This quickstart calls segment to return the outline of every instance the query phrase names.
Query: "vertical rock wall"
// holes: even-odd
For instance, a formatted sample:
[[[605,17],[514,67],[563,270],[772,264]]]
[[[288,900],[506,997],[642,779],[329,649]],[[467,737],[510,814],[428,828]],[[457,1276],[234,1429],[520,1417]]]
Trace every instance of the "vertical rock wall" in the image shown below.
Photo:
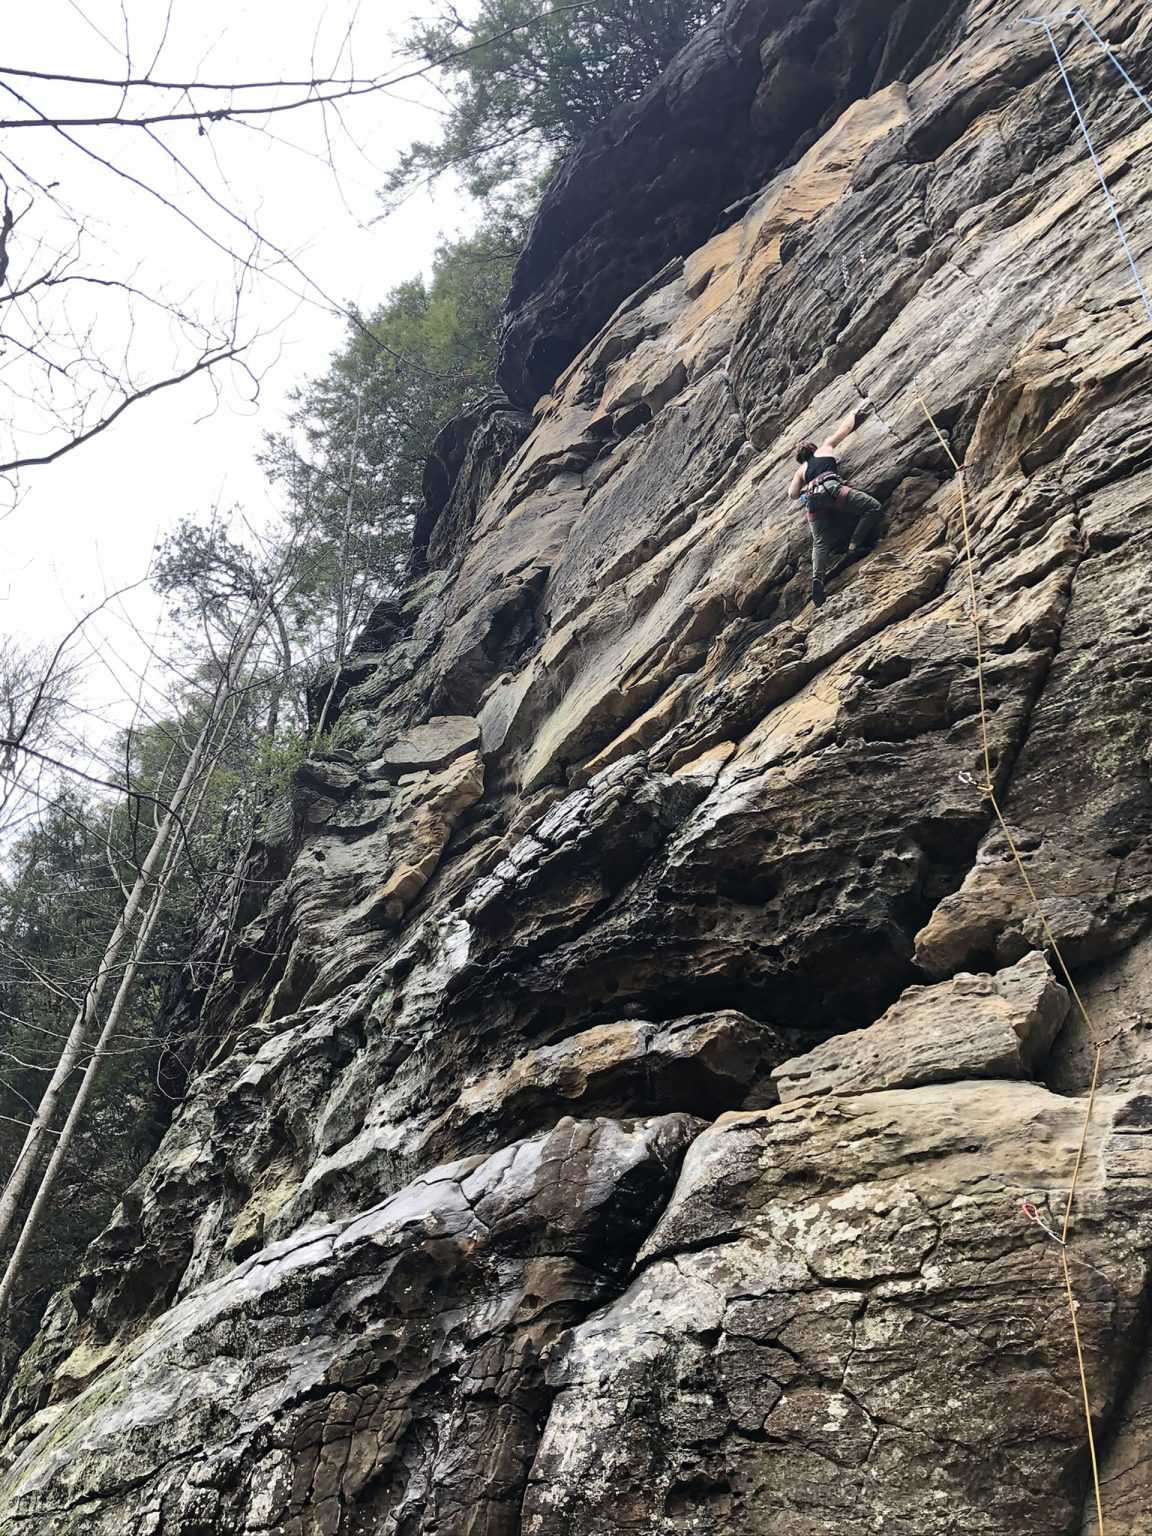
[[[1056,1242],[1083,1130],[1094,1042],[1050,951],[1059,942],[1104,1055],[1081,1168],[1071,1265],[1111,1536],[1145,1534],[1151,1497],[1148,1259],[1152,1243],[1151,942],[1152,434],[1150,335],[1044,39],[1023,5],[733,2],[646,100],[619,113],[562,171],[523,259],[503,367],[518,408],[484,401],[437,444],[414,584],[377,614],[335,691],[353,747],[302,769],[292,805],[253,855],[241,934],[201,1008],[200,1070],[165,1142],[50,1313],[4,1404],[0,1532],[108,1536],[720,1533],[724,1536],[1027,1536],[1094,1528],[1079,1381]],[[882,544],[809,606],[806,527],[784,497],[795,439],[820,435],[866,395],[878,409],[843,450],[849,476],[887,501]],[[1141,260],[1152,248],[1152,122],[1082,36],[1069,61]],[[993,778],[1045,916],[1037,918],[985,797],[977,681],[956,475],[917,402],[924,398],[966,469]],[[1136,0],[1112,0],[1093,16],[1138,79],[1152,82],[1152,23]]]

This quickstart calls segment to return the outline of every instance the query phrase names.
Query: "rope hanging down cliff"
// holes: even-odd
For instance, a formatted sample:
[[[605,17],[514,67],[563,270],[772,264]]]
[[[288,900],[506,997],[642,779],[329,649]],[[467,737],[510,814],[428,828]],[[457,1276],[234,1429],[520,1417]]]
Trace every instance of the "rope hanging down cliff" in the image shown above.
[[[1093,1063],[1082,1125],[1059,1234],[1050,1229],[1026,1202],[1024,1210],[1060,1248],[1061,1273],[1067,1303],[1078,1370],[1099,1536],[1106,1536],[1102,1491],[1086,1366],[1079,1327],[1078,1310],[1069,1264],[1073,1215],[1100,1078],[1103,1047],[1026,867],[1017,843],[1001,809],[994,782],[988,720],[983,639],[964,469],[924,399],[917,389],[916,399],[956,474],[976,666],[979,722],[984,782],[976,786],[986,796],[1052,954],[1069,989],[1093,1047]],[[1027,24],[1043,28],[1051,47],[1126,258],[1148,317],[1152,321],[1152,302],[1122,222],[1090,130],[1048,18],[1029,18]],[[1151,116],[1152,104],[1079,6],[1063,15],[1083,25]]]
[[[1088,1096],[1059,1236],[1037,1221],[1061,1248],[1061,1267],[1076,1354],[1100,1536],[1105,1536],[1101,1486],[1086,1370],[1078,1322],[1078,1310],[1068,1262],[1071,1222],[1099,1080],[1102,1052],[1088,1009],[1074,980],[1022,858],[1020,850],[1001,809],[994,782],[987,710],[983,643],[964,469],[925,401],[917,389],[916,399],[956,473],[965,561],[969,590],[969,611],[975,639],[975,659],[984,782],[977,784],[970,774],[962,776],[986,795],[1050,948],[1082,1018],[1095,1052]]]
[[[1047,37],[1072,106],[1076,120],[1088,150],[1124,253],[1150,321],[1152,321],[1152,299],[1144,282],[1113,196],[1098,152],[1052,28],[1052,17],[1024,18],[1025,25],[1041,28]],[[1106,41],[1102,38],[1081,8],[1059,14],[1055,19],[1072,19],[1085,27],[1107,59],[1118,71],[1129,88],[1152,116],[1152,102],[1136,83]]]

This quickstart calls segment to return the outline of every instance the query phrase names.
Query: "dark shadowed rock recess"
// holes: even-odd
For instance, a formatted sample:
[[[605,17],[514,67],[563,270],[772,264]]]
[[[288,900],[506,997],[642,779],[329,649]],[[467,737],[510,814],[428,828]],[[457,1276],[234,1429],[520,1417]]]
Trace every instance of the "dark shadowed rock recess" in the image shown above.
[[[346,750],[309,763],[252,857],[255,895],[200,1012],[199,1066],[165,1140],[50,1311],[10,1386],[0,1426],[0,1536],[959,1536],[1075,1536],[1095,1530],[1080,1389],[1057,1245],[1020,1207],[1059,1227],[1084,1123],[1094,1043],[1050,945],[1057,939],[1103,1051],[1072,1227],[1073,1276],[1110,1536],[1148,1536],[1152,1491],[1152,431],[1150,331],[1031,3],[734,0],[641,103],[623,108],[565,165],[538,218],[507,317],[503,388],[447,427],[433,456],[412,584],[378,612],[335,686]],[[867,395],[879,409],[843,449],[847,474],[888,501],[883,541],[810,606],[806,524],[784,497],[795,439],[818,435]],[[1145,271],[1152,272],[1152,122],[1087,38],[1062,22],[1070,68]],[[977,684],[957,481],[916,400],[922,393],[965,464],[996,790],[1045,914],[1038,919],[983,795]],[[1134,0],[1101,0],[1092,18],[1139,81],[1152,84],[1152,13]]]

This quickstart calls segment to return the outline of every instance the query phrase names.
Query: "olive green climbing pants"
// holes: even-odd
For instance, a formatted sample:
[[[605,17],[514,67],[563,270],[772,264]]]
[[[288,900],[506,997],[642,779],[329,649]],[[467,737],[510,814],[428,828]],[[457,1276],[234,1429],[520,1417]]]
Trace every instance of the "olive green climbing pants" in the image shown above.
[[[822,579],[831,563],[849,546],[855,551],[866,549],[876,541],[883,512],[882,503],[865,492],[846,486],[842,490],[835,510],[808,512],[812,543],[812,573],[814,579]]]

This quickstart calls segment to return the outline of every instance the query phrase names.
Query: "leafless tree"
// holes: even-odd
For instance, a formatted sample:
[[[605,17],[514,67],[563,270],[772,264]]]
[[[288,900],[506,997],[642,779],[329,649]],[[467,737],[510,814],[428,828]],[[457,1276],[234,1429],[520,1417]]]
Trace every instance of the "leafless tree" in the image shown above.
[[[201,605],[202,638],[213,659],[216,680],[212,695],[175,787],[168,795],[150,797],[157,806],[150,842],[93,974],[87,985],[48,1082],[29,1122],[24,1142],[0,1194],[0,1247],[10,1239],[28,1188],[36,1175],[65,1095],[83,1059],[88,1056],[76,1097],[0,1280],[0,1312],[10,1299],[28,1248],[93,1087],[95,1075],[120,1018],[180,858],[187,855],[192,827],[204,798],[206,778],[236,716],[238,703],[250,685],[254,658],[268,629],[278,630],[273,614],[292,580],[298,547],[289,545],[258,589],[247,592],[239,614],[234,605],[205,599]],[[99,1023],[104,994],[119,976],[119,986],[101,1029]]]
[[[228,366],[241,371],[254,393],[260,384],[248,361],[255,333],[248,300],[256,287],[273,283],[287,295],[364,326],[356,311],[338,300],[323,282],[234,202],[225,175],[213,174],[232,134],[268,134],[284,116],[314,115],[321,120],[328,164],[337,176],[331,141],[352,107],[387,97],[478,49],[496,46],[504,34],[430,58],[368,73],[345,69],[351,39],[345,36],[333,69],[294,78],[243,80],[168,79],[157,73],[168,25],[147,69],[135,71],[131,38],[124,40],[124,73],[112,77],[0,66],[0,383],[12,403],[0,429],[0,474],[14,496],[22,472],[53,463],[104,432],[140,401]],[[206,309],[193,295],[168,292],[148,251],[119,271],[102,243],[97,212],[101,181],[130,191],[170,219],[183,238],[198,241],[215,273],[216,302]],[[577,0],[507,29],[513,33],[594,2]],[[91,188],[91,205],[80,206],[65,190],[76,181]],[[166,352],[168,367],[154,360]]]
[[[116,992],[95,1041],[88,1045],[82,1035],[69,1067],[76,1030],[65,1043],[52,1082],[64,1082],[78,1069],[81,1077],[70,1106],[0,1278],[0,1318],[5,1314],[31,1247],[85,1115],[103,1065],[109,1055],[158,922],[164,911],[172,885],[182,865],[182,845],[165,833],[164,824],[158,816],[154,819],[155,840],[150,855],[161,845],[154,876],[142,865],[137,886],[144,891],[143,904],[134,901],[135,891],[125,893],[125,915],[138,909],[141,915],[131,936]],[[194,783],[184,825],[189,835],[195,828],[211,783],[211,750],[220,751],[237,714],[235,694],[225,694],[223,708],[206,722],[180,784]],[[42,1126],[47,1136],[56,1107],[49,1088],[37,1109],[22,1156],[28,1151],[35,1131]],[[99,998],[98,983],[112,971],[103,969],[77,1009],[76,1021],[93,1017]],[[0,1199],[0,1241],[4,1240],[9,1192],[7,1185]],[[14,1179],[21,1167],[19,1160],[12,1171]],[[16,1189],[15,1200],[18,1206],[21,1190]],[[87,1061],[79,1066],[86,1050]]]

